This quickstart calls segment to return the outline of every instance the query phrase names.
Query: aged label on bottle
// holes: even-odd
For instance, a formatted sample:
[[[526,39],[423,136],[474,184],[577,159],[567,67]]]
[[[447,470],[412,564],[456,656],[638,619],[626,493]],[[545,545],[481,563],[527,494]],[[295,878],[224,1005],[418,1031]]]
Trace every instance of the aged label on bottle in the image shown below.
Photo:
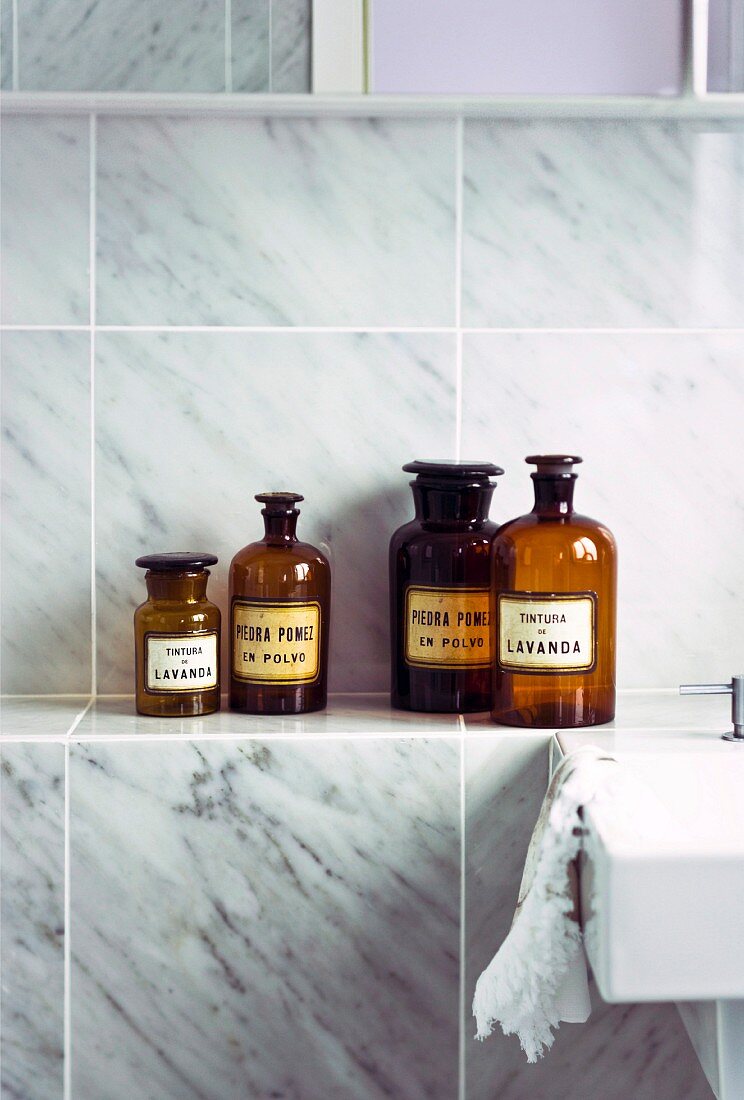
[[[406,592],[405,621],[405,660],[410,665],[418,667],[434,666],[453,669],[489,666],[491,657],[490,634],[491,621],[489,588],[443,588],[419,586],[409,586]]]
[[[593,670],[596,660],[596,593],[584,592],[562,594],[513,592],[498,594],[498,664],[501,669],[519,672],[587,672]]]
[[[218,649],[219,641],[217,631],[197,634],[176,634],[146,633],[145,638],[145,690],[150,693],[192,692],[214,688],[218,682]]]
[[[309,683],[317,679],[320,669],[321,608],[318,602],[304,603],[236,600],[232,604],[232,666],[235,677],[246,682],[265,683]]]

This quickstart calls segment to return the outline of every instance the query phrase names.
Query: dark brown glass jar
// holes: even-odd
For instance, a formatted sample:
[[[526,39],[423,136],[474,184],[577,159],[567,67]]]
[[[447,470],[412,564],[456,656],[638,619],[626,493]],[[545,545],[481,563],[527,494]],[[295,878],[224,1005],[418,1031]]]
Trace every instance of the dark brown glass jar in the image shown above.
[[[230,651],[231,669],[230,706],[239,711],[261,714],[297,714],[324,708],[327,700],[327,663],[329,639],[331,578],[329,562],[318,548],[296,540],[297,505],[304,497],[293,493],[276,492],[256,495],[255,499],[263,504],[265,537],[238,552],[231,563],[230,579],[231,631]]]
[[[219,608],[206,599],[206,589],[209,572],[207,567],[219,561],[214,555],[194,553],[170,553],[143,556],[136,559],[136,565],[145,569],[148,598],[134,613],[136,679],[136,709],[143,715],[179,717],[205,715],[220,710],[220,687],[219,664],[221,618]]]
[[[488,710],[491,702],[490,550],[498,526],[487,519],[495,484],[489,479],[504,472],[496,465],[478,462],[414,461],[402,469],[417,475],[412,483],[416,518],[396,531],[390,542],[390,597],[392,677],[392,705],[402,709],[432,712],[468,712]]]
[[[573,496],[576,477],[572,467],[583,460],[571,455],[534,455],[525,460],[538,468],[532,474],[536,503],[530,513],[502,525],[493,544],[495,607],[495,658],[492,715],[495,721],[508,725],[556,729],[605,723],[615,715],[616,549],[612,534],[603,524],[573,511]]]

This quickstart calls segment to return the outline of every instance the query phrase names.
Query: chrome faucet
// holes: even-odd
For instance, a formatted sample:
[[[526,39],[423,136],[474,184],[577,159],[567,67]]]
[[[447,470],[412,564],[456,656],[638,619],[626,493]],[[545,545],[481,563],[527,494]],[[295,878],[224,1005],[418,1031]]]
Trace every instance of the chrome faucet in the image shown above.
[[[732,677],[731,683],[725,684],[703,684],[681,685],[679,691],[681,695],[704,694],[730,694],[732,698],[732,714],[733,730],[722,735],[725,740],[744,744],[744,673]]]

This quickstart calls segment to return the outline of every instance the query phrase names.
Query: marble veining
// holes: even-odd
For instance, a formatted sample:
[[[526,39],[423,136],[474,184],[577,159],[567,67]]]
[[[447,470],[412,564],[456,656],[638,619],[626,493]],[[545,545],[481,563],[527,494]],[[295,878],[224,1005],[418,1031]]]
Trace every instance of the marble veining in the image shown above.
[[[271,0],[271,91],[275,93],[302,93],[311,91],[311,0]],[[232,0],[239,5],[243,0]]]
[[[465,136],[463,271],[463,315],[466,324],[478,326],[741,326],[744,322],[744,128],[738,123],[611,122],[603,121],[466,122]]]
[[[90,451],[90,358],[88,334],[73,332],[4,332],[2,343],[2,427],[3,521],[0,537],[0,563],[2,567],[2,686],[7,693],[88,691],[91,673],[90,550],[91,526]]]
[[[89,176],[88,119],[51,116],[7,117],[2,119],[3,165],[0,196],[2,211],[2,322],[8,324],[34,324],[55,325],[88,323],[89,247]]]
[[[128,1100],[133,1094],[221,1099],[232,1095],[293,1100],[451,1099],[457,1091],[457,1039],[459,872],[459,756],[455,742],[273,743],[230,744],[82,744],[71,749],[71,870],[73,1095]]]
[[[149,91],[222,92],[225,87],[224,43],[225,39],[225,0],[149,0],[82,0],[72,5],[55,0],[17,0],[19,23],[19,61],[20,87],[24,90],[79,91]]]
[[[576,510],[602,519],[616,535],[619,551],[618,677],[621,687],[672,687],[684,682],[717,681],[731,677],[741,645],[740,621],[744,610],[744,595],[734,580],[740,574],[739,549],[744,539],[744,489],[735,472],[744,461],[741,410],[744,404],[743,334],[491,334],[464,337],[462,453],[483,455],[501,463],[507,471],[495,495],[491,514],[500,522],[530,510],[534,500],[525,456],[536,451],[579,453],[584,459],[575,493]]]
[[[101,334],[97,341],[96,412],[96,500],[98,648],[99,692],[132,691],[132,610],[144,597],[143,575],[133,566],[136,555],[168,548],[201,547],[220,556],[210,581],[211,598],[226,608],[226,574],[234,552],[263,534],[263,522],[252,494],[281,485],[305,493],[298,529],[301,538],[328,547],[333,571],[330,690],[387,690],[388,682],[387,550],[390,533],[413,513],[408,480],[399,467],[417,454],[453,454],[455,418],[454,349],[450,335],[252,334]]]
[[[659,1100],[662,1096],[682,1100],[709,1100],[712,1094],[673,1005],[606,1005],[593,991],[593,1012],[585,1025],[562,1024],[551,1052],[533,1067],[528,1065],[515,1037],[504,1037],[499,1031],[482,1044],[473,1039],[475,1028],[469,1009],[476,979],[508,931],[516,902],[528,843],[546,789],[548,773],[548,738],[498,736],[478,739],[465,744],[466,811],[466,1072],[465,1095],[468,1100],[543,1100],[573,1100],[598,1096],[605,1100]]]
[[[429,120],[161,119],[100,119],[98,142],[97,320],[105,324],[180,324],[417,326],[450,324],[454,318],[454,122]]]
[[[271,0],[231,0],[231,42],[232,48],[231,65],[232,91],[247,93],[270,92],[271,47],[270,42],[270,27],[272,22],[270,12]]]
[[[64,910],[64,747],[60,744],[4,744],[0,746],[0,814],[2,861],[0,868],[0,963],[2,971],[2,1000],[0,1004],[0,1094],[8,1100],[59,1100],[62,1096],[63,1058]]]

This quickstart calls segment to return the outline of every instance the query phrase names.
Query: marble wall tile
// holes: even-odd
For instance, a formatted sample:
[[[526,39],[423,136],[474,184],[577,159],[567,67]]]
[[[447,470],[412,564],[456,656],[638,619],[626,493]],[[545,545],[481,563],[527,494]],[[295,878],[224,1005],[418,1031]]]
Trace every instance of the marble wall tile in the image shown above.
[[[107,324],[181,324],[417,326],[451,324],[454,314],[454,122],[433,120],[156,119],[101,119],[98,141],[98,321]]]
[[[736,582],[741,573],[739,549],[744,538],[744,490],[736,473],[744,461],[741,411],[744,401],[744,337],[740,334],[593,334],[478,335],[464,338],[462,452],[492,457],[508,470],[494,498],[493,515],[501,522],[532,508],[532,488],[524,456],[538,451],[580,453],[584,458],[575,495],[577,509],[604,521],[616,536],[619,548],[619,625],[618,674],[621,687],[658,687],[725,678],[741,660],[744,595]]]
[[[271,0],[231,0],[231,50],[232,91],[246,93],[270,93],[270,74],[271,70],[270,55]]]
[[[61,1100],[63,1094],[64,920],[64,746],[60,744],[4,744],[0,746],[0,816],[2,855],[0,870],[0,960],[2,971],[2,1000],[0,1008],[0,1094],[9,1100]]]
[[[271,0],[272,29],[271,38],[271,91],[281,93],[311,93],[311,0]]]
[[[12,89],[13,75],[13,27],[12,0],[0,0],[0,88],[7,90]]]
[[[225,90],[225,0],[148,0],[80,0],[76,5],[55,0],[17,0],[19,17],[19,59],[20,87],[24,90],[221,92]]]
[[[607,1006],[594,991],[592,1016],[585,1025],[561,1025],[552,1050],[537,1065],[528,1065],[515,1037],[506,1037],[499,1031],[481,1044],[474,1039],[475,1026],[470,1011],[475,982],[508,931],[515,906],[528,845],[548,780],[548,737],[502,734],[472,738],[465,743],[466,793],[466,944],[465,1095],[468,1100],[570,1100],[587,1097],[613,1100],[710,1100],[712,1094],[673,1004]]]
[[[58,116],[6,117],[2,120],[3,166],[0,200],[2,219],[2,321],[8,324],[38,324],[51,325],[88,323],[89,317],[89,176],[88,119]]]
[[[740,124],[710,121],[700,123],[581,121],[498,122],[466,123],[464,199],[463,314],[466,324],[478,326],[741,326],[744,322],[744,129]]]
[[[234,552],[263,534],[262,521],[254,493],[288,486],[306,495],[297,531],[305,540],[329,546],[333,573],[331,690],[387,690],[388,682],[387,546],[391,532],[413,514],[408,480],[400,465],[420,454],[453,455],[455,420],[454,349],[450,335],[252,334],[100,334],[97,343],[96,410],[96,492],[99,691],[131,691],[133,607],[144,597],[143,574],[133,566],[136,555],[163,549],[205,548],[221,557],[209,585],[213,599],[226,607],[226,574]]]
[[[133,1095],[221,1100],[233,1096],[372,1100],[395,1095],[396,1100],[451,1100],[457,1093],[459,892],[459,755],[456,741],[293,743],[275,741],[259,743],[82,744],[71,749],[71,874],[73,1094],[105,1100],[129,1100]]]
[[[91,540],[89,337],[85,332],[4,332],[2,342],[2,413],[3,519],[0,549],[2,572],[2,686],[9,693],[85,692],[89,689],[91,672],[90,545]]]

